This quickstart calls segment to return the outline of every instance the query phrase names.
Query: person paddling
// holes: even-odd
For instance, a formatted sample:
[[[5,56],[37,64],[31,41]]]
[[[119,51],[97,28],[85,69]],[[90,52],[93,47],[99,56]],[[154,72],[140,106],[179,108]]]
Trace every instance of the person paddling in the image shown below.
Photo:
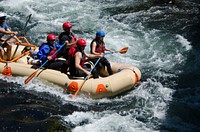
[[[11,31],[9,28],[9,27],[6,22],[6,15],[4,13],[0,13],[0,58],[4,59],[3,58],[4,54],[4,48],[8,49],[6,50],[7,60],[9,61],[11,58],[11,54],[12,44],[10,42],[6,42],[2,39],[4,35],[10,36],[13,35],[14,37],[15,38],[18,33],[17,31]]]
[[[62,57],[66,59],[67,61],[68,59],[68,52],[71,47],[75,45],[68,45],[71,43],[76,42],[77,39],[76,36],[72,31],[72,24],[70,22],[66,22],[62,24],[64,25],[62,26],[64,31],[63,32],[59,34],[58,38],[59,42],[59,44],[64,44],[65,42],[66,46],[62,48],[60,52],[58,54],[59,57]]]
[[[67,73],[67,64],[65,60],[56,60],[57,56],[57,55],[52,56],[60,46],[56,41],[55,43],[56,37],[54,34],[48,34],[47,37],[47,41],[46,43],[42,43],[40,47],[39,46],[39,51],[37,52],[37,56],[42,62],[43,64],[47,59],[49,60],[47,64],[43,67],[51,69],[58,70],[64,73]]]
[[[93,78],[98,78],[99,76],[99,75],[95,68],[94,69],[92,72],[92,73],[89,72],[91,68],[92,67],[87,67],[87,65],[85,65],[85,63],[87,59],[103,57],[103,54],[93,55],[95,54],[86,54],[84,51],[84,50],[86,46],[86,41],[83,39],[81,38],[77,40],[76,47],[71,47],[69,51],[69,57],[68,61],[70,69],[69,68],[70,74],[70,75],[74,76],[83,77],[90,76],[90,74],[92,74]]]
[[[103,31],[98,31],[97,30],[95,39],[93,39],[90,45],[90,53],[95,55],[99,55],[105,52],[105,51],[109,51],[114,53],[115,52],[105,47],[104,39],[105,35],[105,32]],[[99,60],[101,61],[97,64],[97,69],[99,72],[102,65],[107,67],[107,70],[110,76],[111,74],[112,76],[113,72],[111,68],[110,62],[106,59],[108,58],[103,57]],[[91,61],[94,63],[96,63],[97,59],[92,59]]]

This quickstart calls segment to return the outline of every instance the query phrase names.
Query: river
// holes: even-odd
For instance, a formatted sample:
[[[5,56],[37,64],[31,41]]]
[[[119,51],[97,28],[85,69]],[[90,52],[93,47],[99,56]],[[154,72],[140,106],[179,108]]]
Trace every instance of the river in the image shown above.
[[[147,0],[76,0],[72,1],[66,0],[61,0],[56,2],[53,0],[0,0],[0,11],[7,14],[7,22],[13,30],[17,30],[21,34],[26,21],[26,16],[32,14],[30,21],[27,26],[26,30],[26,36],[32,44],[39,45],[44,42],[48,33],[53,33],[57,35],[62,31],[62,23],[69,20],[73,25],[73,32],[79,37],[86,38],[88,45],[94,37],[97,30],[101,29],[106,32],[105,41],[107,47],[114,50],[118,50],[124,47],[129,47],[128,51],[125,55],[120,54],[110,55],[106,57],[111,61],[132,65],[137,67],[141,70],[142,78],[139,84],[135,86],[135,90],[131,90],[115,97],[95,100],[82,96],[72,99],[64,92],[62,88],[43,80],[35,79],[27,85],[23,83],[26,77],[10,77],[0,76],[0,131],[3,132],[47,132],[61,131],[84,132],[136,132],[140,131],[144,132],[163,131],[200,131],[200,67],[200,23],[200,2],[197,0],[182,0],[178,6],[171,3],[160,5],[147,4]],[[86,46],[86,52],[89,52],[89,46]]]

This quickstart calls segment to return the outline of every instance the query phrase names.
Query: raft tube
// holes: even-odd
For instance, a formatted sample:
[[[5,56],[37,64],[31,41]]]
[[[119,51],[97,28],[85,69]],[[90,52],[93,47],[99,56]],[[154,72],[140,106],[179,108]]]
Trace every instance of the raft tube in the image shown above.
[[[141,73],[139,69],[137,67],[111,62],[111,66],[114,73],[113,75],[109,76],[108,75],[106,68],[101,70],[100,72],[103,77],[102,77],[95,79],[91,78],[85,81],[84,85],[82,87],[79,92],[79,94],[83,94],[91,98],[96,99],[115,96],[129,90],[133,88],[135,84],[137,84],[141,78]],[[46,80],[53,83],[63,87],[68,93],[75,93],[80,87],[83,83],[85,79],[81,78],[71,77],[70,75],[62,73],[59,71],[54,70],[50,69],[40,69],[37,73],[35,77]],[[29,76],[36,70],[33,65],[28,64],[27,61],[28,55],[25,55],[19,59],[15,62],[8,63],[8,66],[11,68],[13,77],[14,76]],[[5,66],[5,62],[0,62],[0,72],[2,73],[3,70]],[[17,49],[22,50],[23,50],[25,46],[21,46]],[[18,51],[15,56],[20,55],[20,51]],[[12,53],[14,50],[13,48]],[[15,48],[15,46],[12,47]]]

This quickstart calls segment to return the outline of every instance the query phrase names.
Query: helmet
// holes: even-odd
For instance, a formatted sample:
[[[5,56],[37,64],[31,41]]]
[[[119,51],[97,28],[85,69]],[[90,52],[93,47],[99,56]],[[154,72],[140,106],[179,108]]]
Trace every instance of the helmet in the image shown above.
[[[105,32],[101,31],[97,31],[96,33],[96,37],[105,37]]]
[[[0,20],[5,20],[6,16],[4,13],[0,12]]]
[[[55,41],[56,40],[56,36],[53,34],[48,34],[47,37],[47,41]]]
[[[73,25],[69,22],[65,22],[63,25],[63,28],[71,28],[72,26]]]
[[[83,39],[81,38],[77,40],[77,45],[82,46],[84,46],[85,48],[86,44],[86,41]]]

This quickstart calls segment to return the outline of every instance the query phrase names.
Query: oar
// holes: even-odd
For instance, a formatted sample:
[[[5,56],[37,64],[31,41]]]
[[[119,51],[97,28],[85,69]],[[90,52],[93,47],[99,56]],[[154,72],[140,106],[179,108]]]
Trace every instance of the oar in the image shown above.
[[[7,41],[8,41],[15,36],[12,35],[10,36],[4,41],[2,45],[4,45],[6,42],[8,45]],[[3,54],[1,59],[0,57],[1,62],[5,61],[3,59]],[[2,50],[4,50],[3,48]],[[7,46],[7,45],[6,44],[6,46]],[[7,62],[7,61],[6,60],[6,62]]]
[[[15,36],[12,35],[10,36],[4,41],[2,45],[4,44],[9,40]]]
[[[29,83],[31,79],[35,76],[40,69],[44,67],[44,65],[50,60],[47,59],[43,64],[30,75],[24,82],[25,84]],[[63,44],[59,47],[58,51],[57,49],[56,51],[52,56],[52,57],[60,51],[65,44]]]
[[[26,29],[28,22],[29,22],[32,15],[31,13],[30,16],[29,14],[26,18],[26,22],[25,25],[23,29],[23,31],[21,35],[21,36],[25,36],[26,34]]]
[[[26,28],[28,23],[29,22],[32,15],[31,13],[30,16],[29,14],[26,18],[26,22],[25,25],[21,34],[21,36],[25,36],[26,32]],[[12,57],[11,56],[11,61],[13,59],[19,47],[19,43],[16,47]],[[20,41],[17,37],[16,35],[17,42],[18,41]]]
[[[113,52],[107,52],[103,53],[106,55],[108,54],[119,53],[124,54],[128,51],[128,47],[125,47],[121,49],[121,50]]]
[[[25,24],[24,29],[23,28],[24,34],[21,36],[24,36],[26,32],[25,31],[25,30],[30,19],[32,14],[31,13],[28,17],[27,15],[27,20]],[[4,42],[4,43],[8,41],[9,40],[15,36],[13,35],[11,35],[11,36],[7,38]]]
[[[84,80],[80,87],[73,95],[74,98],[82,88],[85,82],[86,82],[89,77],[89,75],[87,75]],[[102,58],[99,58],[96,62],[93,67],[90,71],[90,74],[92,72],[100,60]]]

